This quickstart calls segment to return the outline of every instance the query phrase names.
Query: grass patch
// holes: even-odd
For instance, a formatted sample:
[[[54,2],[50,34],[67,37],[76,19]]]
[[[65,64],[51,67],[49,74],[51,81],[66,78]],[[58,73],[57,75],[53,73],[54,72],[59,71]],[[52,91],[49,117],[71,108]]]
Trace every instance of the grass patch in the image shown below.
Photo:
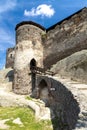
[[[35,118],[34,113],[31,109],[27,108],[13,108],[15,107],[10,108],[6,107],[8,108],[4,107],[6,108],[3,107],[0,107],[0,120],[7,119],[11,119],[5,123],[9,126],[10,126],[9,130],[52,130],[50,126],[51,126],[51,122],[49,121],[37,121]],[[17,118],[21,118],[20,119],[23,124],[23,125],[14,124],[13,121],[13,120]]]
[[[29,96],[26,96],[25,99],[30,100],[34,99],[33,98]]]

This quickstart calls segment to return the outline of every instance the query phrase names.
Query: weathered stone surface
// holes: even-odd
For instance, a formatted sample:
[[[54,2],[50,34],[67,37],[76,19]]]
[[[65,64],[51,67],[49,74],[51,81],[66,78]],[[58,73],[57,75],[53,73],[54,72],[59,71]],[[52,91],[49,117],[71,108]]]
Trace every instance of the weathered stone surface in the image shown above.
[[[15,48],[8,48],[6,54],[6,63],[5,67],[8,68],[15,66],[14,65],[15,52]]]
[[[72,81],[66,78],[66,79],[59,77],[61,76],[54,77],[42,76],[38,77],[37,84],[40,88],[45,87],[42,85],[41,87],[41,81],[44,79],[47,84],[47,89],[49,85],[49,91],[50,89],[51,93],[54,98],[51,98],[49,99],[50,103],[49,107],[45,107],[46,103],[45,103],[39,99],[37,100],[38,99],[27,100],[25,95],[18,95],[13,93],[12,90],[12,86],[5,77],[10,70],[11,69],[7,69],[0,71],[0,106],[20,106],[28,107],[32,108],[35,112],[35,115],[36,119],[42,120],[51,119],[53,124],[53,129],[61,130],[63,126],[63,130],[71,130],[70,128],[76,124],[72,124],[77,122],[75,129],[76,130],[86,130],[87,128],[87,89],[87,85],[78,83],[79,82]],[[80,107],[80,110],[78,122],[75,120],[73,119],[77,119],[78,110],[79,108],[77,107]],[[70,125],[69,128],[66,125],[66,123]],[[54,119],[55,115],[57,117],[55,121]],[[52,86],[51,90],[50,88]]]
[[[41,67],[48,69],[54,64],[58,61],[76,52],[80,51],[84,49],[86,50],[87,48],[87,8],[85,8],[83,9],[69,17],[46,30],[42,28],[39,24],[39,27],[38,24],[31,22],[25,22],[19,23],[17,27],[16,28],[16,43],[15,50],[14,69],[14,76],[13,89],[15,93],[27,94],[31,93],[32,88],[30,87],[31,85],[31,76],[29,75],[30,71],[30,64],[32,60],[35,60],[36,64],[36,66]],[[81,80],[81,78],[84,72],[82,70],[80,66],[80,70],[76,71],[77,79],[79,74],[81,76],[79,76]],[[85,74],[85,79],[84,79],[85,81],[87,76]]]
[[[8,82],[10,81],[5,78],[5,77],[8,73],[8,72],[12,70],[13,69],[3,69],[5,70],[0,70],[0,106],[3,107],[28,107],[32,109],[35,113],[35,116],[37,120],[50,120],[50,109],[46,107],[45,108],[45,103],[43,101],[34,99],[31,100],[31,97],[30,100],[28,100],[25,98],[29,95],[25,96],[27,95],[18,95],[12,92],[12,82]],[[0,124],[0,126],[2,122],[1,120]],[[4,126],[3,124],[3,127],[5,130]],[[2,130],[1,126],[0,127]]]
[[[14,72],[14,76],[13,89],[15,93],[20,94],[31,94],[32,90],[31,81],[31,75],[29,75],[30,71],[30,64],[33,58],[36,62],[37,67],[43,67],[50,68],[53,64],[57,62],[57,64],[53,66],[52,71],[53,71],[58,75],[58,74],[71,78],[71,79],[87,83],[87,27],[87,8],[86,8],[71,16],[65,20],[45,31],[41,28],[38,27],[37,24],[33,25],[33,24],[20,24],[21,25],[16,28],[16,45],[15,49]],[[41,101],[39,105],[38,106],[38,101],[34,102],[29,100],[29,101],[24,98],[26,97],[22,95],[22,96],[14,94],[12,92],[8,94],[3,91],[8,89],[6,87],[4,90],[5,84],[1,84],[2,88],[0,88],[0,105],[3,106],[27,106],[31,108],[35,111],[35,114],[38,119],[50,119],[50,115],[53,125],[53,129],[56,130],[70,130],[74,129],[76,124],[76,130],[80,129],[78,128],[83,128],[82,125],[84,125],[86,129],[83,130],[87,130],[87,122],[86,124],[87,116],[87,105],[86,100],[87,98],[86,93],[86,89],[81,83],[80,85],[76,83],[74,86],[72,84],[68,84],[67,81],[64,85],[58,81],[58,76],[54,79],[52,77],[44,76],[38,76],[36,80],[36,87],[34,91],[32,96],[36,98],[39,98],[44,101],[43,105],[41,105]],[[11,58],[12,64],[9,59],[12,53],[8,51],[8,65],[12,66],[13,62]],[[9,74],[9,71],[6,80],[10,79],[11,75],[11,71]],[[45,105],[50,107],[45,109]],[[78,120],[78,115],[80,111],[79,119],[80,120]],[[12,84],[6,84],[7,86]],[[64,59],[62,59],[66,57],[68,58]]]
[[[80,111],[79,105],[73,95],[67,88],[67,86],[65,86],[58,81],[50,77],[46,76],[40,76],[39,78],[38,76],[37,83],[37,88],[36,86],[37,92],[37,98],[38,98],[42,99],[45,103],[50,109],[51,114],[51,118],[53,125],[53,129],[56,130],[56,129],[59,130],[63,129],[64,130],[70,130],[74,129],[78,119],[78,115]],[[44,88],[48,88],[45,90],[48,91],[44,94],[48,94],[43,97],[42,90],[44,93]],[[58,123],[55,123],[56,122]]]
[[[3,129],[1,130],[6,129],[8,130],[9,129],[9,125],[6,124],[7,121],[9,121],[9,119],[3,119],[5,120],[0,120],[0,129]]]
[[[13,120],[14,125],[15,124],[22,125],[24,124],[22,123],[20,118],[19,117]]]
[[[85,49],[87,49],[87,8],[84,9],[78,13],[70,17],[64,21],[62,22],[58,25],[58,24],[52,28],[51,26],[51,28],[47,30],[47,35],[45,39],[44,46],[44,64],[46,68],[47,66],[47,68],[54,64],[58,61],[78,51]]]
[[[22,94],[27,94],[31,93],[31,75],[28,74],[31,73],[30,68],[30,64],[33,58],[35,60],[36,64],[36,66],[41,67],[43,67],[43,49],[41,35],[44,31],[41,29],[33,25],[28,24],[24,24],[20,26],[19,26],[16,31],[16,48],[15,53],[14,70],[14,76],[13,89],[15,93]]]
[[[66,77],[64,78],[63,76],[63,78],[59,75],[57,75],[54,77],[53,78],[61,82],[62,84],[68,88],[68,90],[70,90],[74,96],[74,97],[77,101],[79,105],[80,109],[79,117],[75,128],[74,130],[86,130],[87,128],[87,99],[86,101],[87,97],[87,84],[78,83],[78,82],[70,80],[70,79]]]
[[[4,83],[9,81],[13,81],[14,72],[12,68],[8,68],[6,69],[0,70],[0,83]]]
[[[62,76],[66,76],[76,81],[87,83],[87,50],[82,50],[84,51],[80,51],[76,53],[75,53],[68,57],[62,60],[61,60],[54,65],[53,66],[51,70],[55,72],[56,74],[60,74]]]

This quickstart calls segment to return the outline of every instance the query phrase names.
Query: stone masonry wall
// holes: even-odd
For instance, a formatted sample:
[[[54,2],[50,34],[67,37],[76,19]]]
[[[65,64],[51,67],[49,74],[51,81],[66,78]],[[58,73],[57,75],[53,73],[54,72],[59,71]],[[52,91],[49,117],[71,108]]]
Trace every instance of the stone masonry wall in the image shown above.
[[[13,67],[14,63],[15,52],[14,48],[8,48],[6,54],[6,65],[5,66],[6,68]]]
[[[77,122],[79,112],[80,112],[79,104],[78,103],[71,92],[67,88],[67,86],[65,86],[58,81],[52,78],[53,77],[43,76],[38,76],[37,79],[36,86],[36,90],[37,98],[41,98],[37,96],[39,95],[38,94],[42,91],[39,90],[42,89],[44,90],[43,83],[42,85],[40,84],[42,80],[46,80],[45,81],[47,84],[48,93],[47,91],[48,96],[44,97],[48,99],[44,101],[46,106],[48,106],[50,109],[51,118],[53,126],[53,129],[56,130],[70,130],[74,129]],[[45,93],[46,95],[46,92]]]
[[[15,55],[15,59],[13,56],[14,52],[11,48],[7,53],[6,67],[12,67],[12,66],[14,62],[14,76],[13,89],[15,93],[26,94],[31,93],[31,75],[29,75],[30,71],[30,63],[33,58],[36,62],[36,65],[39,67],[44,67],[48,69],[49,68],[58,61],[74,53],[84,49],[87,49],[87,8],[84,8],[84,9],[69,17],[55,25],[46,30],[41,26],[36,23],[32,22],[23,22],[17,25],[16,28],[16,38]]]
[[[58,61],[70,55],[75,52],[85,49],[87,49],[87,8],[85,8],[83,9],[77,13],[71,16],[65,20],[48,29],[47,32],[47,33],[44,39],[45,39],[44,42],[44,63],[45,67],[49,67]]]
[[[30,71],[30,63],[32,59],[35,59],[36,61],[36,63],[38,67],[43,67],[43,49],[41,37],[41,33],[45,32],[41,29],[33,25],[28,24],[24,24],[24,25],[19,26],[16,31],[16,47],[15,52],[16,52],[15,56],[14,67],[14,77],[13,88],[15,93],[22,94],[27,94],[31,93],[31,75],[29,75]]]

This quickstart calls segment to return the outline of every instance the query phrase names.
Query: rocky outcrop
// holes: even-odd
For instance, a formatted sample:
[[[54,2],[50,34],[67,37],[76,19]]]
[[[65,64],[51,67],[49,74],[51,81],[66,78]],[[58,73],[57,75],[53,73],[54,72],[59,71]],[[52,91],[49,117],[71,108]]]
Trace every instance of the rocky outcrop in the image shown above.
[[[64,76],[76,81],[87,83],[87,50],[83,50],[78,52],[74,54],[73,54],[70,56],[58,62],[54,65],[53,65],[52,69],[51,69],[54,73],[59,74],[62,76]]]

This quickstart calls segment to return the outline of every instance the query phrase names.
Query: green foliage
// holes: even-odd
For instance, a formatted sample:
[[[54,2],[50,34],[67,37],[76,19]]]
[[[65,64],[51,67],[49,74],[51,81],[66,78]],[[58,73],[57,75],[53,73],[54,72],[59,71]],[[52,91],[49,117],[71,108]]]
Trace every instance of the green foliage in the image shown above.
[[[31,109],[27,108],[13,108],[15,107],[10,108],[6,107],[8,108],[4,107],[6,108],[0,107],[0,120],[7,119],[8,119],[10,120],[5,123],[9,126],[10,126],[9,130],[47,130],[47,129],[51,130],[50,125],[51,127],[51,122],[49,121],[37,121],[35,118],[34,113]],[[14,120],[17,118],[21,118],[20,119],[23,124],[23,125],[14,124],[13,121]]]

